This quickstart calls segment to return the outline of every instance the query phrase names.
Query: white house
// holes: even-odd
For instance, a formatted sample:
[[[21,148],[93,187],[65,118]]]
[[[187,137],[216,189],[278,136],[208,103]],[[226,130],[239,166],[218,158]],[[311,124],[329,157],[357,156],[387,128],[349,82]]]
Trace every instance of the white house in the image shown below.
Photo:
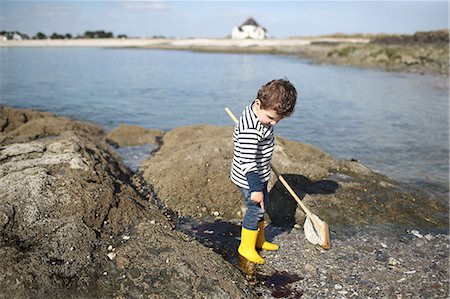
[[[22,35],[16,32],[14,32],[12,38],[14,40],[21,40],[23,39]]]
[[[231,35],[232,39],[265,39],[267,36],[267,30],[259,25],[254,19],[250,17],[247,21],[246,21],[240,26],[234,26],[232,30],[232,34]]]

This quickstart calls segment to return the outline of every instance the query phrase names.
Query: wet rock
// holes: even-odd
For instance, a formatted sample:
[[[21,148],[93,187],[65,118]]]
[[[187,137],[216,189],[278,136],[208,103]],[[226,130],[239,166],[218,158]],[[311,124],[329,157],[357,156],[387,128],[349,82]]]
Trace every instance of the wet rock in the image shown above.
[[[251,292],[245,288],[245,284],[242,275],[232,266],[224,262],[220,255],[208,250],[197,242],[180,242],[181,234],[175,231],[168,231],[158,225],[153,225],[143,222],[135,227],[134,232],[138,237],[132,238],[126,243],[117,248],[116,266],[109,270],[110,275],[114,281],[113,296],[118,297],[125,296],[142,288],[144,293],[163,298],[190,298],[197,297],[242,298],[252,296]],[[127,275],[132,270],[132,279],[123,281],[121,277]],[[131,263],[126,262],[129,258]]]

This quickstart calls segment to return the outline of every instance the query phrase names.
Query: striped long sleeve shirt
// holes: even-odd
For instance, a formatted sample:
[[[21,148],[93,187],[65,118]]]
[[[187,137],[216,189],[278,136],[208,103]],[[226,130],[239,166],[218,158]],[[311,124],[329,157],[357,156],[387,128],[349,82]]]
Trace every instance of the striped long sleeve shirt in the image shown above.
[[[249,183],[246,177],[248,173],[253,172],[257,173],[262,183],[267,182],[270,177],[270,165],[275,143],[273,130],[273,126],[267,127],[261,124],[252,109],[253,103],[245,108],[238,122],[235,127],[233,135],[234,151],[230,177],[233,183],[242,188],[250,189]]]

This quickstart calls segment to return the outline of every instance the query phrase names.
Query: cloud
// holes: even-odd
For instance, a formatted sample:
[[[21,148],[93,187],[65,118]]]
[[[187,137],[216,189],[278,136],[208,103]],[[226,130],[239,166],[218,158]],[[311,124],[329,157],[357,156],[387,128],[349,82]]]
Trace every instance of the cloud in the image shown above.
[[[170,7],[166,1],[158,0],[156,1],[126,1],[122,2],[124,5],[125,9],[135,12],[137,11],[141,12],[150,11],[163,11],[168,10],[171,8]]]
[[[34,11],[36,16],[42,17],[55,18],[64,18],[70,16],[74,13],[74,11],[73,7],[67,6],[63,3],[60,3],[56,4],[36,4],[34,7]]]

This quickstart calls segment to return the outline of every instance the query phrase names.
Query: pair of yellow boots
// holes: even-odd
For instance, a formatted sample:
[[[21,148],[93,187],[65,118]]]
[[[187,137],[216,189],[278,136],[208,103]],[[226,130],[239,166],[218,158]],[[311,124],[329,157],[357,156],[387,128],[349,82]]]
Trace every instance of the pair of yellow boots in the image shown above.
[[[245,258],[250,261],[259,264],[264,264],[265,260],[260,256],[256,250],[256,248],[266,250],[278,250],[279,246],[275,244],[266,241],[264,231],[264,221],[258,222],[258,230],[250,230],[242,227],[241,236],[241,240],[240,245],[238,249],[238,253]]]

